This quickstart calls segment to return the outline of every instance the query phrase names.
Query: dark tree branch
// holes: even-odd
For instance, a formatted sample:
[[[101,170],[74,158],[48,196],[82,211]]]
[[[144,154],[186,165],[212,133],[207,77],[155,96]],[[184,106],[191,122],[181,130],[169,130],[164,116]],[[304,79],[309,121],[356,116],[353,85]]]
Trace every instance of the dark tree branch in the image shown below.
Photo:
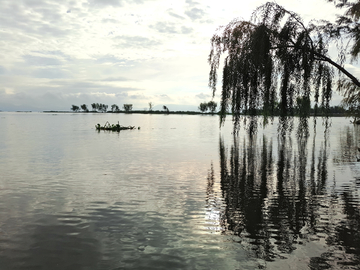
[[[288,45],[286,46],[281,46],[271,47],[270,49],[274,50],[284,48],[288,48],[305,49],[317,56],[319,58],[315,58],[316,60],[323,61],[327,62],[339,70],[345,75],[350,78],[353,83],[357,86],[360,87],[360,81],[343,67],[328,57],[315,51],[311,50],[310,50],[307,48],[297,46],[293,45]]]
[[[316,52],[312,52],[317,56],[321,58],[319,60],[325,61],[332,65],[338,69],[344,74],[351,79],[353,83],[359,87],[360,87],[360,83],[359,80],[350,73],[344,68],[343,67],[332,60],[330,58]]]

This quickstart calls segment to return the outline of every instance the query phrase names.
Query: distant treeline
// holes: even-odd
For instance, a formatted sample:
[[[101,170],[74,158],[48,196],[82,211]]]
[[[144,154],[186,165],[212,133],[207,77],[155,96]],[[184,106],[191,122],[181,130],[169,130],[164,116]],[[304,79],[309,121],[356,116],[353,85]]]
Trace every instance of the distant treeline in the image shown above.
[[[300,107],[296,107],[291,111],[290,111],[288,115],[291,116],[305,116],[310,114],[310,116],[349,116],[353,115],[353,111],[352,110],[348,110],[341,106],[330,106],[326,108],[327,107],[318,106],[320,107],[314,106],[316,107],[304,108]],[[272,109],[273,110],[267,111],[262,110],[264,109],[257,109],[245,111],[244,110],[243,115],[269,115],[280,116],[281,114],[281,109],[277,106]]]
[[[79,106],[73,104],[70,111],[77,112],[87,112],[110,113],[131,113],[154,114],[220,114],[221,112],[216,112],[217,103],[213,101],[201,103],[198,108],[201,111],[171,111],[167,106],[163,106],[162,110],[153,111],[153,103],[149,101],[149,109],[139,110],[133,110],[133,104],[123,104],[122,109],[116,104],[111,105],[109,109],[108,105],[100,103],[91,103],[91,111],[85,103]],[[334,116],[349,116],[353,114],[352,110],[348,110],[341,106],[335,106],[325,107],[319,106],[311,107],[309,102],[301,103],[298,99],[298,104],[291,113],[290,115],[295,116],[302,116],[310,114],[310,115],[325,116],[323,115]],[[272,112],[265,111],[262,109],[255,109],[243,112],[243,115],[273,115],[277,116],[281,115],[280,105],[276,104],[271,111]],[[225,114],[232,114],[230,111]],[[54,112],[52,111],[46,111],[49,112]]]
[[[111,112],[115,113],[120,112],[134,112],[133,109],[133,105],[131,104],[123,104],[123,110],[120,110],[119,106],[116,104],[111,105],[110,110],[108,110],[109,106],[105,104],[99,103],[92,103],[91,106],[91,111],[89,109],[87,105],[85,104],[79,105],[81,106],[74,105],[70,108],[72,112],[98,112],[102,113]],[[170,112],[167,106],[163,106],[163,112],[167,112],[168,113]],[[149,111],[152,112],[153,105],[150,101],[149,106]]]
[[[180,112],[171,112],[167,106],[163,105],[163,110],[159,110],[155,111],[153,109],[153,103],[149,101],[149,109],[139,110],[133,110],[133,104],[123,104],[122,110],[120,110],[120,107],[116,104],[111,105],[110,110],[108,110],[109,106],[105,104],[99,103],[91,103],[91,111],[86,104],[79,105],[81,106],[73,105],[71,106],[70,110],[74,112],[98,112],[103,113],[109,112],[116,113],[124,112],[143,113],[178,113]],[[200,103],[199,109],[202,113],[206,113],[208,109],[211,115],[212,114],[216,113],[217,102],[211,101],[210,102]],[[199,114],[199,112],[181,111],[181,113],[194,114]]]

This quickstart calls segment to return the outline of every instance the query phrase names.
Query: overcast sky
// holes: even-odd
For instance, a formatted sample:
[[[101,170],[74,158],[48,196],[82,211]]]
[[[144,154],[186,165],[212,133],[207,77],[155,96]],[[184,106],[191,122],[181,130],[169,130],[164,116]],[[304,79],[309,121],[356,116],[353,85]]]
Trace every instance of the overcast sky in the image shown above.
[[[225,25],[235,18],[249,19],[252,10],[267,1],[231,0],[109,0],[0,0],[1,7],[0,12],[0,110],[30,110],[34,111],[53,110],[69,110],[72,104],[76,105],[96,103],[116,104],[121,107],[125,103],[132,103],[135,110],[147,108],[149,102],[159,106],[167,105],[170,110],[187,109],[196,109],[200,102],[212,100],[211,91],[208,87],[208,79],[209,67],[207,61],[210,48],[210,39],[219,25]],[[312,19],[333,19],[336,12],[332,5],[323,0],[285,0],[276,2],[302,15],[306,22]],[[214,101],[220,101],[217,96]]]

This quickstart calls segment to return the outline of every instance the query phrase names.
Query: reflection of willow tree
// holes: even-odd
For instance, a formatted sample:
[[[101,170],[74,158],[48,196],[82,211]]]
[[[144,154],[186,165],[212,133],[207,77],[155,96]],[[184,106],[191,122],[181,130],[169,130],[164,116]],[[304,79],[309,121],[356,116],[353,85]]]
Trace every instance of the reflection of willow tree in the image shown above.
[[[221,139],[220,144],[221,170],[221,183],[223,194],[226,204],[225,217],[228,225],[227,229],[233,231],[235,235],[241,236],[245,235],[253,241],[255,256],[269,260],[274,257],[274,248],[270,242],[269,231],[269,227],[265,225],[267,217],[263,213],[263,208],[265,208],[265,199],[268,193],[268,186],[272,185],[268,182],[271,178],[273,164],[272,163],[272,153],[271,142],[268,146],[266,140],[263,140],[263,149],[260,161],[260,165],[255,162],[259,159],[256,147],[256,138],[251,138],[247,146],[244,141],[243,153],[240,157],[239,144],[236,140],[230,151],[230,166],[229,171],[226,166],[227,161],[224,144]],[[259,172],[258,167],[262,168]]]
[[[341,223],[337,231],[337,243],[345,243],[345,248],[348,253],[356,255],[357,265],[358,267],[360,264],[360,233],[359,235],[360,229],[360,210],[358,206],[359,201],[359,197],[357,197],[349,191],[345,191],[342,195],[344,203],[344,207],[345,213],[347,217],[344,222]],[[357,204],[353,203],[357,201]]]
[[[357,149],[359,146],[358,142],[359,138],[360,131],[358,126],[356,125],[352,127],[350,126],[346,126],[344,130],[340,133],[339,140],[339,150],[340,151],[336,152],[340,154],[335,155],[333,159],[334,163],[347,163],[356,161],[356,157],[360,157],[360,153]]]
[[[346,217],[343,219],[334,227],[326,241],[328,245],[334,247],[332,250],[324,253],[320,256],[311,258],[310,263],[310,269],[330,269],[334,266],[338,266],[335,268],[348,269],[359,269],[360,263],[360,220],[359,197],[354,195],[354,192],[345,189],[341,195],[342,203],[342,210]],[[339,252],[344,250],[344,253]]]
[[[329,215],[327,203],[323,201],[327,177],[327,140],[317,156],[317,166],[315,151],[315,138],[313,142],[309,179],[307,175],[307,161],[308,157],[307,148],[307,136],[297,140],[298,152],[292,152],[293,141],[288,137],[279,137],[277,149],[277,162],[274,158],[272,142],[263,137],[261,146],[257,146],[257,137],[253,136],[244,142],[241,149],[236,137],[230,151],[230,156],[228,160],[224,143],[220,139],[221,186],[226,206],[224,218],[227,219],[223,223],[228,225],[225,229],[240,237],[243,245],[248,247],[255,257],[270,261],[292,252],[302,241],[316,237],[317,233],[324,231],[327,223],[319,220],[319,215]]]
[[[255,136],[249,137],[240,144],[238,137],[234,137],[234,142],[228,152],[221,138],[220,145],[221,186],[225,207],[220,224],[225,232],[239,236],[239,241],[250,253],[252,257],[270,261],[280,258],[285,258],[304,243],[311,241],[318,243],[325,241],[327,247],[321,255],[310,258],[309,269],[328,269],[341,267],[345,265],[350,269],[359,269],[360,261],[360,199],[356,179],[353,187],[347,186],[341,188],[339,193],[329,180],[328,167],[328,134],[326,131],[324,140],[320,146],[316,146],[316,135],[309,146],[309,137],[297,138],[295,143],[290,137],[278,136],[278,142],[276,146],[264,136],[260,143]],[[346,132],[340,139],[343,143],[351,141],[351,145],[355,150],[353,137]],[[349,150],[343,145],[341,149],[343,155]],[[214,182],[212,177],[211,184],[211,188]]]

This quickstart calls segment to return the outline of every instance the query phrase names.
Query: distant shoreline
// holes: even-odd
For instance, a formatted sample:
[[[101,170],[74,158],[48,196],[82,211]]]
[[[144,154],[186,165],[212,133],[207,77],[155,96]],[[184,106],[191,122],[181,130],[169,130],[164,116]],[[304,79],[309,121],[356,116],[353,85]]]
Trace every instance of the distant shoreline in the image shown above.
[[[134,111],[126,112],[125,111],[113,112],[109,111],[105,113],[112,114],[116,114],[120,113],[127,114],[163,114],[167,115],[170,114],[191,115],[217,115],[221,114],[218,112],[216,113],[206,112],[184,111],[168,111],[170,112],[162,111],[152,111],[132,110]],[[319,113],[315,116],[318,117],[352,117],[345,113],[330,113],[327,115]],[[94,111],[85,112],[81,111],[82,112],[62,111],[43,111],[43,113],[77,113],[81,114],[82,113],[86,114],[90,113],[99,114],[103,114],[102,112],[98,112]],[[314,113],[310,113],[309,117],[315,117]],[[291,117],[300,117],[297,115],[291,115],[293,116],[288,116]],[[231,113],[227,113],[227,115],[231,116],[232,114]],[[274,115],[274,117],[279,117],[279,115]],[[259,114],[258,117],[259,117],[263,115]]]
[[[137,110],[133,110],[129,112],[123,111],[113,112],[109,111],[105,113],[112,114],[117,114],[121,113],[126,114],[166,114],[164,115],[173,114],[177,114],[196,115],[217,115],[217,113],[215,113],[205,112],[205,113],[193,111],[168,111],[170,112],[164,111],[147,111]],[[103,112],[99,112],[93,111],[86,112],[80,111],[81,112],[65,111],[43,111],[43,113],[72,113],[89,114],[93,113],[94,114],[103,114]]]
[[[160,110],[154,111],[133,110],[129,112],[123,111],[114,112],[110,111],[106,112],[106,114],[152,114],[167,115],[171,114],[180,115],[217,115],[221,114],[219,112],[215,113],[207,112],[185,111],[158,111]],[[50,113],[55,114],[53,113],[66,114],[105,114],[102,112],[91,111],[87,112],[81,111],[77,112],[69,111],[62,111],[50,110],[48,111],[44,111],[40,112],[34,111],[16,111],[14,112],[21,113]],[[353,116],[344,113],[329,113],[328,115],[322,114],[317,114],[316,116],[312,113],[308,116],[311,117],[345,117],[349,118]],[[227,113],[228,117],[229,116],[233,115],[231,113]],[[292,115],[294,116],[289,116],[292,117],[300,117],[296,115]],[[258,115],[255,116],[261,117],[262,115],[260,114]],[[279,117],[279,115],[274,115],[274,117]],[[7,112],[5,111],[0,111],[1,112]]]

